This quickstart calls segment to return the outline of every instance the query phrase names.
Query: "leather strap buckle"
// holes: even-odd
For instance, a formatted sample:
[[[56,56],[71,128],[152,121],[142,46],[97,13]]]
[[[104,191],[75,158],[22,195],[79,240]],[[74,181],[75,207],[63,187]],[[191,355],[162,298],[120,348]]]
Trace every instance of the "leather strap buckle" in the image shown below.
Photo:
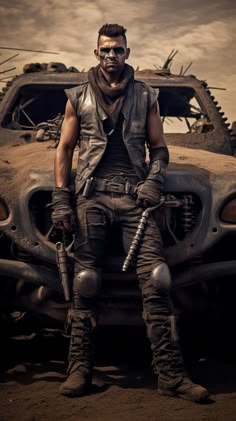
[[[110,191],[117,193],[123,193],[125,189],[124,188],[124,184],[117,183],[110,181],[108,181],[106,185],[107,189],[108,192],[110,188]]]
[[[110,192],[124,194],[129,194],[133,195],[136,190],[136,185],[131,184],[129,181],[127,181],[123,183],[119,183],[111,180],[105,179],[101,179],[97,178],[96,180],[95,178],[95,190],[105,192]]]

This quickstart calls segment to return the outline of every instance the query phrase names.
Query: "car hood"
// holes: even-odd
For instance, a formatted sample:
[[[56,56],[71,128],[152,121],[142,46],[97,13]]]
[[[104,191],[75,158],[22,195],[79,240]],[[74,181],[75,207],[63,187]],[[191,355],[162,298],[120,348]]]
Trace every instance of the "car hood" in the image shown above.
[[[39,143],[37,142],[27,144],[18,140],[17,142],[2,146],[0,149],[0,175],[1,179],[0,194],[9,204],[14,204],[21,190],[27,188],[31,183],[31,175],[38,173],[49,174],[52,181],[55,149],[48,147],[48,142]],[[202,174],[209,180],[209,184],[216,188],[221,184],[223,189],[226,183],[231,185],[231,189],[236,187],[235,175],[236,173],[236,159],[230,156],[222,155],[202,150],[192,149],[173,145],[169,146],[170,156],[170,163],[168,169],[168,173],[174,171],[185,171],[189,173],[198,175]],[[74,153],[73,168],[76,168],[77,152]]]

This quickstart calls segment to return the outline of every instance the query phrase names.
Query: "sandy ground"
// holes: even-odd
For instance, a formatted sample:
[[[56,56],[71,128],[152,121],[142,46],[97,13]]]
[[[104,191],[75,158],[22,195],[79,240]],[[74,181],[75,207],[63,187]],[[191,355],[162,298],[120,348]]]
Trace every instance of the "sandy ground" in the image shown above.
[[[156,379],[152,373],[150,364],[151,358],[144,332],[135,332],[132,327],[123,334],[114,328],[104,334],[98,334],[98,351],[92,391],[88,396],[70,399],[62,396],[58,393],[58,389],[65,376],[66,366],[65,362],[68,346],[68,339],[58,332],[48,330],[25,336],[13,337],[3,346],[4,354],[2,365],[0,384],[0,420],[39,421],[43,420],[116,421],[193,421],[236,421],[236,360],[231,360],[220,357],[210,356],[193,361],[188,365],[192,378],[209,388],[211,397],[206,404],[195,404],[181,399],[159,396],[156,389]]]

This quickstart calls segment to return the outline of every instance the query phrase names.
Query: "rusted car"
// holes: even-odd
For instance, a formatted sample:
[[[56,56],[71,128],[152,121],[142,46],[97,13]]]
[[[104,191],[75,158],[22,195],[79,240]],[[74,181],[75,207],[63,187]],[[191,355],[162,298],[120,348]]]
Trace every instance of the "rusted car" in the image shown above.
[[[235,135],[216,100],[211,93],[205,81],[198,80],[195,76],[173,75],[167,69],[136,71],[136,78],[144,81],[159,90],[160,111],[170,152],[170,162],[165,185],[166,202],[156,214],[162,230],[165,256],[170,266],[173,278],[173,295],[179,308],[187,311],[199,306],[208,305],[211,292],[230,284],[236,274],[236,184]],[[60,133],[66,99],[64,90],[87,80],[87,74],[59,64],[26,66],[24,73],[9,82],[1,95],[0,112],[0,252],[0,301],[3,315],[17,310],[44,313],[57,320],[64,320],[68,306],[64,299],[56,262],[56,243],[62,241],[62,234],[52,225],[50,215],[51,192],[53,188],[53,160]],[[121,271],[125,256],[118,227],[114,226],[107,250],[107,257],[103,270],[103,286],[101,294],[100,324],[138,325],[141,321],[141,299],[133,266],[126,272]],[[67,250],[69,279],[73,276],[73,237],[63,238]],[[76,164],[76,151],[71,186],[72,191]]]

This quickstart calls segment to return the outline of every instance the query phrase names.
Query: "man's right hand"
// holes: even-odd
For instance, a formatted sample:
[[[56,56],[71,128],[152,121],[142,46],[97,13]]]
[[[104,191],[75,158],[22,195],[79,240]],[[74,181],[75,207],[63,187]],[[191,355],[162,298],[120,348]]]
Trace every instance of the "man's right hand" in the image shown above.
[[[52,193],[52,206],[53,210],[51,216],[52,222],[57,228],[64,229],[71,232],[74,228],[75,222],[75,217],[70,203],[71,199],[70,192],[69,188],[60,187],[56,187]]]

